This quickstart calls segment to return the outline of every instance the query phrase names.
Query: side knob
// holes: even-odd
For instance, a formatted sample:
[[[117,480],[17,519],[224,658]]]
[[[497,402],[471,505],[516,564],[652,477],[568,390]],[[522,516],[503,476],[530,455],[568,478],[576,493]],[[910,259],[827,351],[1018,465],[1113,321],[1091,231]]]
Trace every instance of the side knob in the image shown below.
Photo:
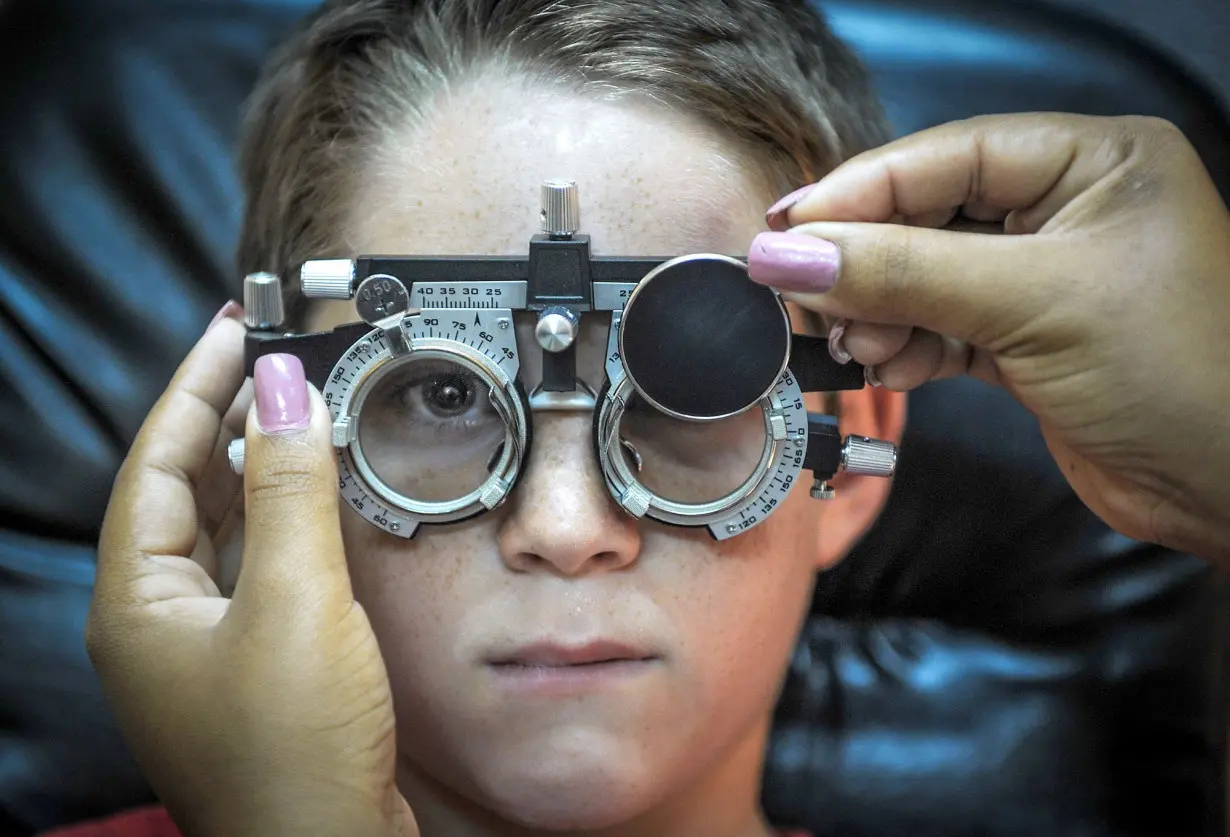
[[[310,260],[304,263],[300,271],[300,280],[301,290],[304,296],[310,298],[339,299],[352,299],[354,292],[353,288],[355,267],[354,261],[347,259],[323,259],[321,260]]]
[[[245,439],[241,437],[233,440],[228,444],[227,453],[228,461],[232,471],[238,475],[242,475],[244,470],[245,446]]]
[[[893,443],[868,437],[850,436],[845,441],[842,451],[842,466],[846,472],[852,474],[885,477],[894,476],[898,454],[897,448]]]

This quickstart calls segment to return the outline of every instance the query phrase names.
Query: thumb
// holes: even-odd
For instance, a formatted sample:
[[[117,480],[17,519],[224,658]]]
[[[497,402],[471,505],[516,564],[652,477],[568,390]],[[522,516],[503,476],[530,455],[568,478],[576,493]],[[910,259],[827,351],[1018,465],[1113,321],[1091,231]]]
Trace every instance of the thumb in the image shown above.
[[[233,611],[240,615],[273,619],[272,625],[311,615],[327,616],[348,611],[353,601],[339,521],[338,480],[330,413],[318,391],[306,382],[301,360],[289,354],[269,354],[258,358],[253,374],[255,402],[246,425],[244,464],[245,517],[242,565],[233,598]]]
[[[753,242],[747,259],[752,280],[778,288],[787,298],[805,308],[834,318],[919,327],[990,349],[1049,309],[1057,295],[1059,275],[1051,244],[1037,236],[1004,236],[876,223],[819,223],[804,224],[788,232],[762,232]]]

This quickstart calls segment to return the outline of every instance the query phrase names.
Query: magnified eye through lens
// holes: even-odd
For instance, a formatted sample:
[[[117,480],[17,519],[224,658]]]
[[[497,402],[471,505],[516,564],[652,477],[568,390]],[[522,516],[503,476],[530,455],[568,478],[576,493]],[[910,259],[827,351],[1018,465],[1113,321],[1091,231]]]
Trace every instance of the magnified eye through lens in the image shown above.
[[[444,502],[459,499],[478,489],[488,477],[505,439],[505,423],[488,398],[492,385],[467,364],[437,356],[419,358],[413,354],[381,371],[366,390],[358,414],[357,442],[362,455],[375,476],[395,492],[422,502]]]
[[[628,399],[619,425],[620,449],[628,467],[645,488],[667,500],[683,504],[709,503],[725,497],[740,488],[756,472],[766,446],[766,426],[762,410],[754,408],[723,419],[699,422],[676,418],[659,411],[634,392]]]
[[[417,396],[429,412],[440,418],[454,418],[461,417],[472,408],[477,398],[479,383],[476,377],[460,372],[450,371],[408,382],[403,387],[398,395],[404,402],[409,397]]]

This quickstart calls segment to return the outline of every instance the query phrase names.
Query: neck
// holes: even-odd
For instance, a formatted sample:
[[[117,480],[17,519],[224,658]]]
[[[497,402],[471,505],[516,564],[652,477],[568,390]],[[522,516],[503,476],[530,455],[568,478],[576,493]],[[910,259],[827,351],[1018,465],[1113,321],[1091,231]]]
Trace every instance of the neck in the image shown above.
[[[507,821],[493,811],[457,793],[403,758],[399,760],[398,784],[413,810],[422,837],[639,837],[648,834],[668,834],[674,837],[770,837],[774,833],[765,821],[759,807],[760,787],[768,724],[766,720],[715,763],[701,770],[684,786],[628,820],[598,828],[557,830],[529,827]]]

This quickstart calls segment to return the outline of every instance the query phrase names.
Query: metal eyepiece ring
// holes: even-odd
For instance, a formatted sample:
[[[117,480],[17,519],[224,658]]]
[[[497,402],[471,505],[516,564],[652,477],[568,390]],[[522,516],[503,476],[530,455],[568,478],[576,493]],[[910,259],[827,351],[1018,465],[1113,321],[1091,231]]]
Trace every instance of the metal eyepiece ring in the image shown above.
[[[643,459],[639,451],[625,439],[620,430],[627,403],[635,391],[631,379],[624,376],[609,389],[599,405],[596,426],[599,463],[613,497],[630,513],[637,517],[646,516],[667,523],[690,526],[712,526],[724,522],[764,491],[777,469],[779,456],[784,440],[784,425],[781,433],[774,431],[774,408],[767,398],[761,405],[765,428],[764,443],[758,462],[750,474],[735,488],[723,496],[706,502],[684,503],[660,495],[642,481]]]
[[[445,523],[460,521],[501,504],[520,477],[529,446],[529,407],[525,395],[516,384],[517,365],[506,350],[515,345],[515,335],[495,327],[496,311],[474,312],[481,320],[475,329],[491,336],[491,342],[463,343],[450,334],[440,334],[439,318],[429,311],[407,315],[397,330],[406,343],[406,351],[396,351],[386,331],[378,327],[353,344],[336,365],[322,392],[334,418],[334,444],[339,450],[339,472],[342,496],[359,514],[383,529],[404,538],[412,536],[420,522]],[[442,500],[424,500],[405,495],[380,476],[380,467],[369,459],[363,445],[362,418],[366,402],[385,382],[394,381],[406,364],[427,363],[438,361],[464,370],[483,385],[493,409],[504,423],[505,435],[496,452],[487,462],[489,469],[484,480],[460,496]]]

